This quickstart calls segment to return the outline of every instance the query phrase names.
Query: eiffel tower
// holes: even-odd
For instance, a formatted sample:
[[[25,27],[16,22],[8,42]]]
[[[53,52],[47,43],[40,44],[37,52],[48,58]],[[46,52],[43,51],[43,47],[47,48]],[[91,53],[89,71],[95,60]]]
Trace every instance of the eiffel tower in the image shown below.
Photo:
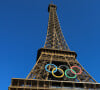
[[[48,7],[49,17],[47,33],[46,39],[44,47],[39,49],[37,55],[37,60],[35,65],[30,72],[26,78],[27,79],[17,78],[12,78],[11,83],[11,84],[8,89],[11,90],[100,90],[100,84],[95,81],[89,74],[81,65],[77,60],[76,58],[77,56],[76,52],[70,50],[65,40],[61,30],[57,15],[56,11],[57,9],[56,5],[52,4],[51,3]]]

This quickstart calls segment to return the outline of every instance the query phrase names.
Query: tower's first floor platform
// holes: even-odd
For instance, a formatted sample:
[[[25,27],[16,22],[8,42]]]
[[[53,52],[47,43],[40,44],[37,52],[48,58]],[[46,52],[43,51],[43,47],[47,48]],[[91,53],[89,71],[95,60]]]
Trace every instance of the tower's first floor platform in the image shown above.
[[[64,81],[50,80],[46,80],[32,79],[26,79],[16,78],[12,78],[11,83],[11,84],[8,89],[9,90],[100,90],[100,83],[86,82],[80,82],[68,81]]]

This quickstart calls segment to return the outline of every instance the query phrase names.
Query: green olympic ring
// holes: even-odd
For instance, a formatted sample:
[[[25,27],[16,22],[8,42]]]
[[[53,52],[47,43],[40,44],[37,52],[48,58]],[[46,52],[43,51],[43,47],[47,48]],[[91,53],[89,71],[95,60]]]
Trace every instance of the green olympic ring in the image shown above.
[[[73,69],[68,69],[64,71],[66,72],[65,73],[66,77],[71,78],[76,78],[77,74],[76,73]],[[75,75],[72,77],[68,76],[67,73],[69,70],[73,71]]]

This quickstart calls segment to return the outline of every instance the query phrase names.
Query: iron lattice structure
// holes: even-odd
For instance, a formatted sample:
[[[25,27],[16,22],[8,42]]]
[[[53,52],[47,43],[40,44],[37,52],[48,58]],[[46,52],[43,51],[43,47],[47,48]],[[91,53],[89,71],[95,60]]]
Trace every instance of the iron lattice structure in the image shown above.
[[[13,77],[12,82],[9,88],[9,90],[100,90],[100,84],[95,81],[89,74],[80,64],[76,59],[77,55],[74,51],[70,51],[70,50],[65,40],[60,27],[56,11],[57,8],[56,5],[52,4],[50,4],[48,8],[49,16],[48,26],[47,35],[45,43],[44,48],[39,49],[37,55],[37,61],[35,65],[31,71],[26,78],[27,79],[22,79],[14,78]]]
[[[56,6],[51,4],[51,6],[50,4],[48,8],[49,16],[48,27],[46,41],[44,47],[45,48],[50,48],[54,49],[65,50],[69,51],[69,48],[65,40],[60,27],[57,15],[56,10],[57,9]]]

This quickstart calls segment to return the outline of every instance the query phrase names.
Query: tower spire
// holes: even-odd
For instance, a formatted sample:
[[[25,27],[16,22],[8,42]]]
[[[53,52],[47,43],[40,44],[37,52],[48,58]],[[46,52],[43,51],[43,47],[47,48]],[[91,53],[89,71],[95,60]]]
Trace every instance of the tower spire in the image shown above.
[[[52,4],[50,4],[48,8],[49,16],[48,27],[47,31],[47,35],[45,43],[44,48],[50,48],[54,49],[65,50],[69,51],[69,48],[65,40],[61,30],[58,18],[56,11],[57,8],[56,5]]]
[[[51,0],[51,4],[53,4],[53,0]]]

